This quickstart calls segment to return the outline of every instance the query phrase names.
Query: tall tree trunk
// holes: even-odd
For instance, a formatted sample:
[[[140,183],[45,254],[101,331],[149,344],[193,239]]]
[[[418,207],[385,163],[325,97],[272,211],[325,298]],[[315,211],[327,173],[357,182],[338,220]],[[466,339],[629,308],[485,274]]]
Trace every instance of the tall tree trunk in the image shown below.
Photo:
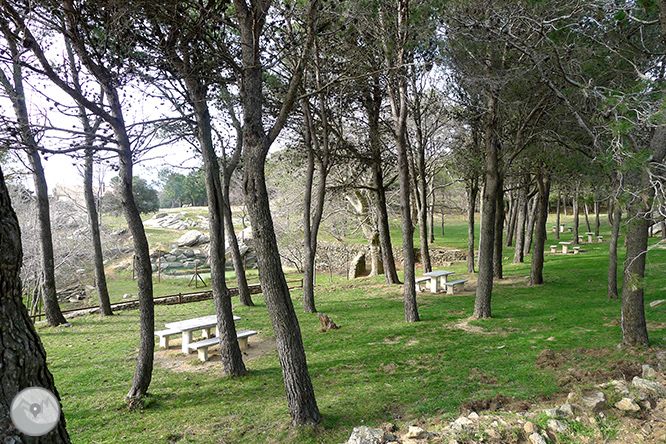
[[[50,213],[48,193],[46,181],[42,166],[39,152],[34,149],[32,149],[27,152],[31,167],[35,189],[37,205],[37,217],[39,224],[39,235],[41,256],[42,290],[42,294],[44,305],[44,309],[47,321],[50,326],[55,326],[67,323],[65,318],[60,309],[57,298],[55,274],[54,253],[50,217]]]
[[[422,268],[424,273],[432,271],[432,267],[429,249],[428,204],[428,189],[426,165],[425,159],[426,155],[424,138],[422,128],[422,113],[420,95],[416,90],[416,75],[413,65],[411,71],[411,77],[412,87],[414,91],[412,102],[413,111],[412,114],[415,126],[416,145],[414,170],[415,192],[415,197],[419,229],[421,258]]]
[[[648,240],[648,229],[651,219],[652,205],[655,193],[654,185],[650,179],[651,172],[659,177],[663,174],[663,162],[666,155],[666,126],[661,126],[654,129],[650,143],[650,150],[652,154],[650,162],[639,170],[626,175],[628,187],[636,194],[629,203],[627,209],[628,218],[626,240],[626,253],[622,289],[622,344],[631,346],[642,345],[648,346],[649,342],[644,309],[644,279]],[[666,13],[666,1],[664,1],[662,12]],[[666,21],[661,25],[666,29]]]
[[[431,202],[428,208],[428,238],[430,243],[435,243],[434,226],[434,214],[436,201],[436,197],[432,182],[431,181],[430,190]]]
[[[538,197],[534,196],[532,199],[530,204],[528,204],[529,211],[525,237],[525,241],[523,251],[524,256],[530,253],[532,247],[534,230],[538,211],[538,206],[539,204]],[[559,226],[558,231],[559,233]]]
[[[517,204],[517,199],[513,190],[508,196],[509,205],[508,206],[508,212],[509,216],[508,221],[506,225],[506,233],[505,246],[510,247],[513,245],[515,235],[518,209]]]
[[[611,217],[611,235],[609,245],[608,285],[608,290],[607,294],[609,299],[617,299],[619,294],[618,289],[617,275],[618,259],[618,245],[622,214],[621,206],[615,201],[609,209],[609,214]]]
[[[626,258],[624,264],[624,270],[622,288],[622,343],[631,346],[643,345],[649,347],[649,342],[644,309],[644,278],[648,239],[648,222],[642,214],[627,221],[627,229]],[[628,207],[628,213],[634,215],[646,209],[638,203],[638,209],[636,205]]]
[[[87,149],[85,155],[84,186],[84,192],[93,248],[95,275],[95,283],[100,306],[100,314],[103,316],[108,316],[113,314],[111,307],[104,268],[104,263],[102,247],[100,235],[99,221],[93,188],[93,153],[91,149]]]
[[[48,190],[39,152],[39,148],[30,123],[23,82],[23,75],[20,60],[20,56],[14,37],[5,30],[4,32],[12,62],[12,77],[11,81],[0,70],[0,84],[12,103],[19,127],[20,138],[26,149],[29,162],[31,167],[37,203],[37,217],[39,228],[39,236],[41,259],[41,275],[42,295],[47,322],[51,327],[67,323],[61,311],[57,300],[53,244],[50,217]]]
[[[600,206],[599,202],[596,198],[596,195],[595,197],[594,205],[595,219],[595,236],[599,236],[600,232]]]
[[[188,76],[183,71],[185,83],[190,101],[193,107],[197,125],[197,135],[203,158],[209,217],[210,250],[209,255],[211,271],[211,285],[217,320],[217,325],[220,336],[220,350],[223,373],[232,376],[241,376],[247,372],[237,338],[237,334],[233,318],[231,298],[229,290],[226,284],[225,269],[224,202],[219,165],[213,144],[212,137],[211,118],[207,104],[206,87],[197,80]]]
[[[319,229],[323,215],[326,193],[326,183],[329,165],[329,155],[330,149],[328,117],[329,113],[320,79],[317,44],[315,47],[315,73],[317,89],[321,91],[319,95],[319,113],[321,121],[321,144],[319,141],[308,99],[301,99],[305,124],[305,143],[307,151],[307,164],[303,219],[305,260],[304,269],[303,297],[304,311],[308,313],[315,313],[314,288],[316,276],[315,262],[317,247],[317,241]],[[313,193],[316,153],[319,157],[318,168],[319,173],[314,208],[312,212],[312,197]]]
[[[589,218],[589,208],[587,202],[584,202],[584,213],[587,230],[587,232],[592,232],[590,223]]]
[[[560,206],[562,202],[562,192],[558,187],[557,194],[557,219],[555,223],[555,239],[560,240],[560,214],[561,210]]]
[[[523,251],[525,240],[525,233],[527,214],[527,186],[521,186],[518,190],[518,194],[516,206],[517,207],[516,226],[516,238],[513,262],[515,264],[524,262],[524,256]]]
[[[371,164],[372,182],[376,195],[374,201],[377,214],[377,222],[384,274],[388,284],[400,284],[397,272],[390,235],[390,227],[387,208],[386,192],[383,177],[381,151],[382,145],[380,131],[380,120],[382,96],[378,78],[373,77],[372,91],[363,96],[363,103],[368,119],[368,128],[372,160]]]
[[[78,104],[79,116],[85,136],[85,145],[90,148],[85,150],[84,185],[84,194],[93,249],[93,256],[95,281],[100,307],[100,315],[109,316],[113,314],[111,307],[104,267],[104,263],[99,224],[99,216],[93,188],[93,158],[94,152],[92,148],[95,140],[95,134],[102,120],[98,118],[97,123],[93,126],[84,106]],[[73,50],[67,37],[65,43],[74,88],[82,94],[82,90]]]
[[[530,285],[539,285],[544,283],[543,275],[544,257],[544,250],[546,238],[546,228],[548,213],[548,203],[550,191],[550,177],[548,171],[538,170],[536,180],[539,188],[538,201],[538,208],[535,226],[535,237],[531,263],[530,278]]]
[[[415,260],[413,240],[413,226],[411,214],[410,185],[410,173],[407,140],[407,118],[409,113],[407,75],[405,65],[409,57],[407,45],[409,33],[409,0],[397,0],[396,5],[397,9],[395,43],[395,47],[390,49],[387,41],[383,40],[385,61],[389,72],[388,87],[393,125],[398,161],[398,178],[400,190],[400,208],[402,232],[404,285],[403,292],[405,321],[410,322],[419,322],[419,315],[416,301],[415,278]],[[379,15],[381,23],[385,21],[383,10]],[[389,29],[385,25],[382,29]]]
[[[497,200],[497,196],[500,187],[499,164],[499,145],[497,104],[497,93],[494,89],[488,92],[488,100],[486,112],[486,123],[484,149],[485,165],[485,180],[483,195],[479,249],[478,270],[478,280],[473,317],[479,318],[491,318],[491,299],[493,284],[493,258],[495,238],[495,223]]]
[[[572,204],[572,208],[574,217],[574,237],[573,241],[574,245],[578,245],[579,228],[580,220],[580,211],[579,196],[578,187],[577,185],[574,191],[574,195]]]
[[[240,83],[241,102],[243,110],[243,136],[245,165],[243,182],[245,199],[251,221],[262,290],[275,336],[292,423],[297,425],[318,424],[321,419],[308,369],[300,328],[283,271],[271,214],[264,167],[269,148],[279,133],[288,113],[292,109],[302,76],[303,60],[295,72],[278,118],[270,132],[266,134],[263,124],[263,69],[260,57],[260,42],[268,11],[266,5],[242,0],[234,0],[242,49],[242,65]],[[312,44],[312,28],[314,24],[315,6],[309,2],[310,25],[305,49],[306,53]]]
[[[230,200],[230,185],[233,174],[240,162],[242,154],[243,138],[243,131],[241,122],[238,119],[234,107],[234,101],[229,99],[230,94],[224,89],[226,99],[225,102],[228,111],[228,115],[236,132],[236,146],[232,156],[229,159],[223,151],[223,164],[222,171],[223,175],[222,186],[222,190],[224,202],[224,213],[226,228],[227,239],[231,249],[231,257],[235,272],[235,276],[239,294],[239,300],[241,305],[250,307],[254,306],[249,289],[246,274],[246,270],[240,250],[238,240],[234,228]]]
[[[475,273],[475,224],[476,202],[478,194],[478,181],[477,177],[467,181],[468,211],[468,231],[467,254],[467,273]]]
[[[20,230],[17,217],[12,208],[3,173],[0,168],[0,328],[2,332],[0,340],[0,385],[3,394],[0,398],[0,441],[4,443],[41,443],[50,444],[71,443],[65,425],[65,417],[61,407],[60,419],[55,428],[46,435],[36,438],[26,436],[14,427],[10,416],[12,400],[23,390],[32,387],[42,387],[52,392],[60,400],[52,375],[48,368],[46,352],[23,303],[20,273],[22,262],[22,250]]]
[[[500,179],[500,183],[497,190],[496,199],[495,233],[493,259],[493,277],[499,279],[503,279],[503,237],[505,221],[505,208],[503,187],[501,177]]]

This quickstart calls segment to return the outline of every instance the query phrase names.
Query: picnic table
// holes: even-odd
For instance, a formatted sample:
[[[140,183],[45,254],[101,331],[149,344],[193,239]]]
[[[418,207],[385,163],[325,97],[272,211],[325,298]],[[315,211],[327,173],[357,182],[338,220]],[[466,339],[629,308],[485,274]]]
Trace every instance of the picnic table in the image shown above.
[[[190,353],[189,345],[192,341],[192,333],[196,330],[202,330],[204,337],[210,337],[210,331],[214,326],[216,329],[216,336],[219,336],[219,332],[217,332],[217,315],[210,315],[202,317],[168,323],[164,324],[166,328],[172,331],[182,333],[182,351],[185,355]],[[234,321],[241,320],[240,316],[233,316]]]
[[[562,245],[562,252],[563,254],[567,254],[568,253],[568,249],[569,245],[573,242],[559,242],[560,245]]]
[[[595,233],[593,232],[586,232],[585,234],[587,235],[588,239],[588,243],[592,243],[593,241],[593,237]]]
[[[445,270],[436,270],[438,271],[433,271],[423,274],[430,278],[430,291],[433,293],[437,293],[439,290],[439,284],[440,278],[443,285],[447,283],[448,276],[453,274],[456,272]]]

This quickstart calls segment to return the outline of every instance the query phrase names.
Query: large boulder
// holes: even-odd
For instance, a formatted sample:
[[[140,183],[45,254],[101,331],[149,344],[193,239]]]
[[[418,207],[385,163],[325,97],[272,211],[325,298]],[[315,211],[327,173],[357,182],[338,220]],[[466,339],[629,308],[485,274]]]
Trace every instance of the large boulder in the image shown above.
[[[203,233],[197,230],[191,230],[187,232],[177,240],[178,247],[190,247],[202,244],[209,242],[209,238]]]

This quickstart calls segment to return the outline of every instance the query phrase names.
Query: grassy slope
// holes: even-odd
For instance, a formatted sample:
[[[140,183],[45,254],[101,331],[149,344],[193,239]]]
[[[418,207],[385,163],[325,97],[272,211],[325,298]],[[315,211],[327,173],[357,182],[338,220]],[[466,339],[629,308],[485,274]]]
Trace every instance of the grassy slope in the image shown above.
[[[275,443],[284,441],[333,443],[345,441],[354,425],[377,425],[384,421],[413,422],[435,416],[454,417],[463,401],[491,398],[499,394],[530,400],[559,391],[555,372],[535,366],[537,356],[543,349],[608,348],[608,353],[600,357],[576,353],[566,365],[582,365],[588,368],[606,368],[611,361],[633,356],[616,348],[620,338],[620,303],[606,299],[607,244],[583,244],[583,254],[565,256],[546,253],[545,286],[528,288],[524,283],[497,284],[493,294],[493,320],[472,322],[480,330],[475,333],[453,328],[472,314],[474,293],[452,296],[423,294],[419,296],[420,324],[404,323],[400,288],[384,285],[382,276],[354,281],[321,279],[317,292],[317,307],[343,328],[321,334],[316,316],[302,313],[299,291],[292,291],[308,355],[309,367],[324,420],[321,428],[290,429],[278,358],[273,352],[248,362],[249,376],[233,379],[222,377],[212,364],[199,365],[193,354],[185,374],[156,365],[147,406],[139,412],[127,411],[122,400],[130,386],[138,343],[138,312],[121,312],[108,319],[91,316],[75,318],[73,328],[40,328],[73,440],[82,443],[109,442],[153,443],[157,442],[206,443],[214,442]],[[649,254],[646,303],[661,297],[665,286],[666,251],[655,247]],[[192,304],[156,307],[156,326],[161,327],[165,322],[213,313],[212,301]],[[257,308],[240,307],[234,299],[235,313],[242,317],[238,327],[259,329],[263,338],[271,337],[271,328],[262,298],[256,296]],[[659,348],[665,347],[666,310],[646,308],[652,342]],[[465,221],[447,221],[447,237],[437,239],[437,243],[464,246]],[[507,277],[526,277],[529,273],[529,263],[514,265],[504,261]],[[465,273],[465,264],[452,267],[459,275]],[[506,249],[505,257],[512,257],[512,249]],[[569,232],[561,240],[572,240]]]

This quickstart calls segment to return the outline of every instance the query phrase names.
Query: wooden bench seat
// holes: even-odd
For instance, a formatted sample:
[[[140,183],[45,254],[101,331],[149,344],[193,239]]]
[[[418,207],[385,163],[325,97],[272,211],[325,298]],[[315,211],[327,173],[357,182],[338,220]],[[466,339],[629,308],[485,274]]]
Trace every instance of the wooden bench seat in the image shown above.
[[[430,281],[430,278],[426,276],[424,276],[415,279],[416,292],[422,292],[424,291],[422,285]]]
[[[154,331],[154,335],[160,337],[160,347],[163,348],[168,349],[169,345],[169,336],[179,335],[183,332],[181,330],[171,329],[165,329],[167,330]]]
[[[203,362],[206,362],[208,358],[208,348],[215,345],[219,344],[219,337],[214,337],[191,343],[187,346],[191,350],[197,350],[199,359]],[[237,331],[237,337],[241,351],[243,351],[247,348],[248,338],[251,336],[258,334],[258,331],[252,330]]]
[[[443,284],[446,286],[447,294],[452,295],[454,294],[454,287],[457,285],[461,285],[463,292],[464,290],[464,283],[468,282],[468,280],[466,279],[457,279],[459,280],[449,281]]]

